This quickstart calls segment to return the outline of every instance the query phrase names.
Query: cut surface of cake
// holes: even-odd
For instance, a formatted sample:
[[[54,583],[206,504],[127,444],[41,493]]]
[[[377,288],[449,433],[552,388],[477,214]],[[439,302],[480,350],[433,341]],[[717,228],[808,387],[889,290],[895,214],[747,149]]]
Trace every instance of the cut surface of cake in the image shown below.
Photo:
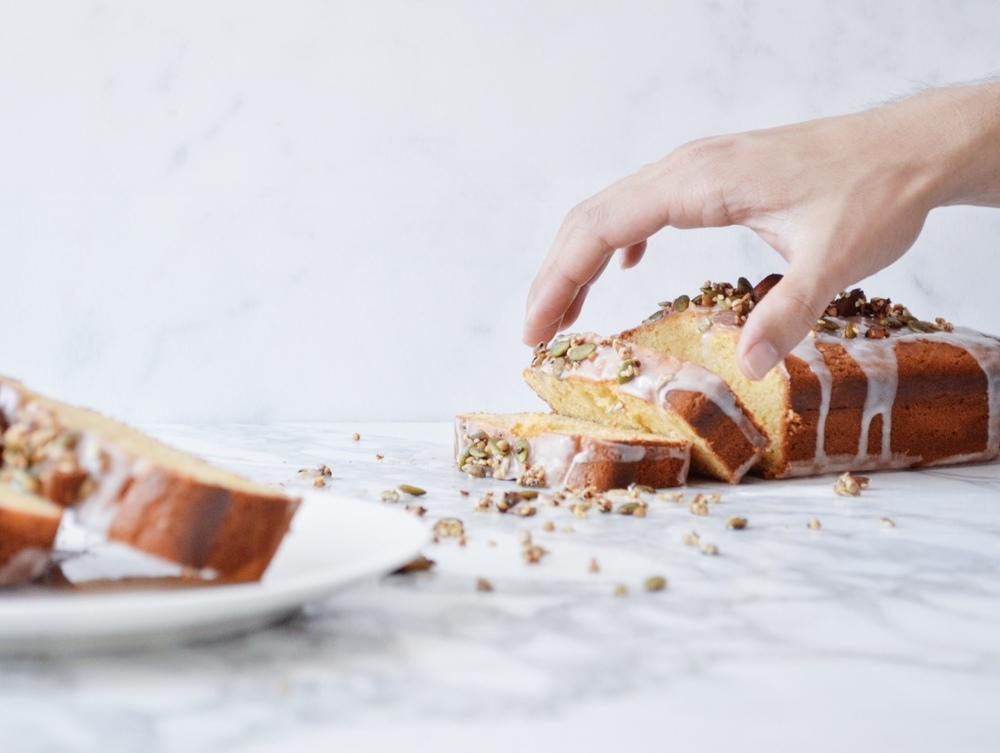
[[[590,488],[600,491],[637,484],[658,488],[679,486],[685,483],[690,460],[690,443],[631,429],[622,429],[558,415],[541,413],[499,414],[474,413],[456,416],[455,425],[455,458],[459,469],[474,476],[518,480],[522,485],[531,486]]]
[[[163,444],[134,429],[89,410],[42,397],[12,379],[0,378],[0,423],[4,429],[0,485],[39,495],[64,507],[71,507],[81,524],[109,538],[224,581],[259,580],[287,531],[299,502],[273,488],[251,482]]]
[[[757,460],[767,442],[762,432],[723,380],[700,366],[646,350],[625,342],[585,334],[559,336],[549,344],[537,347],[532,365],[522,374],[530,387],[558,413],[608,425],[645,431],[691,443],[692,468],[700,473],[735,484]]]
[[[20,491],[10,486],[0,485],[0,586],[14,585],[26,582],[40,575],[49,563],[50,555],[60,524],[63,511],[60,506],[40,497]]]
[[[754,287],[741,277],[739,284],[707,283],[696,297],[682,296],[666,304],[643,324],[619,335],[624,341],[705,366],[726,380],[768,434],[770,441],[756,472],[773,478],[855,470],[868,470],[990,460],[1000,455],[1000,339],[953,325],[940,319],[931,322],[915,319],[908,309],[885,298],[868,299],[860,288],[842,294],[830,304],[810,335],[761,381],[748,381],[737,365],[736,348],[743,324],[757,302],[781,279],[773,274]]]

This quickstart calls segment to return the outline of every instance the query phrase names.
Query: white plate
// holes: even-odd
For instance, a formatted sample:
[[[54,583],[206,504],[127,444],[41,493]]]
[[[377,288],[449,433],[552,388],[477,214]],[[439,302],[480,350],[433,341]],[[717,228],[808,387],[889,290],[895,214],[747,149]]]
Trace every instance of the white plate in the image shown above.
[[[425,527],[411,515],[383,506],[310,491],[302,493],[303,502],[274,560],[260,583],[175,590],[96,593],[10,591],[0,596],[0,653],[58,653],[83,650],[130,649],[222,637],[252,630],[272,623],[363,578],[385,574],[412,559],[429,538]]]

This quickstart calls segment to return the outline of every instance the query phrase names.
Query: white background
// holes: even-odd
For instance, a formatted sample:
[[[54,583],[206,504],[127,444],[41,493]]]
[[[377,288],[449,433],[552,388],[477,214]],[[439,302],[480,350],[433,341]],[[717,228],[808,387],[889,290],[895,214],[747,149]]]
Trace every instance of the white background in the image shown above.
[[[1000,11],[995,2],[569,3],[181,2],[146,4],[122,2],[0,3],[0,243],[5,325],[0,341],[0,371],[131,420],[424,419],[472,409],[515,409],[538,405],[518,378],[529,353],[519,342],[526,289],[565,211],[587,195],[691,138],[854,110],[931,85],[976,78],[1000,72]],[[942,315],[982,329],[1000,331],[1000,211],[959,208],[935,211],[914,251],[866,287],[906,303],[923,317]],[[782,267],[777,255],[744,229],[661,233],[637,271],[610,270],[593,292],[579,327],[611,332],[638,321],[660,300],[694,288],[705,278],[756,277]]]

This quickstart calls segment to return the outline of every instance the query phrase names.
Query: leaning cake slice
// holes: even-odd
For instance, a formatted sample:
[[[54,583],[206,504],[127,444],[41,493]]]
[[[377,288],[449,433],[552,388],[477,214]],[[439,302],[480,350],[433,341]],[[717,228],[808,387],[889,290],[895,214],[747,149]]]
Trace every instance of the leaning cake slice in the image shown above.
[[[906,307],[884,298],[868,298],[860,288],[841,294],[829,306],[811,334],[759,382],[746,379],[737,365],[736,350],[742,326],[754,307],[782,277],[772,274],[753,287],[744,277],[735,285],[707,282],[696,296],[682,296],[661,306],[645,323],[620,335],[621,339],[656,352],[697,363],[720,375],[745,404],[771,439],[756,472],[768,477],[788,477],[849,470],[868,470],[989,460],[1000,454],[1000,339],[937,319],[933,322],[917,320]]]
[[[455,455],[459,469],[473,476],[512,479],[529,486],[592,488],[598,491],[625,487],[634,483],[658,488],[679,486],[685,483],[690,460],[690,444],[637,430],[613,428],[591,422],[558,415],[541,413],[497,414],[474,413],[456,416]]]
[[[244,581],[260,579],[288,529],[299,502],[276,489],[251,482],[163,444],[123,424],[86,409],[45,398],[12,379],[0,378],[0,427],[4,427],[0,487],[16,488],[45,498],[59,506],[73,508],[78,520],[90,530],[222,581]]]
[[[622,428],[637,429],[691,443],[693,470],[735,484],[758,459],[766,442],[765,437],[723,380],[699,366],[638,348],[622,341],[586,334],[559,336],[549,344],[537,347],[532,364],[523,374],[528,385],[558,413]]]

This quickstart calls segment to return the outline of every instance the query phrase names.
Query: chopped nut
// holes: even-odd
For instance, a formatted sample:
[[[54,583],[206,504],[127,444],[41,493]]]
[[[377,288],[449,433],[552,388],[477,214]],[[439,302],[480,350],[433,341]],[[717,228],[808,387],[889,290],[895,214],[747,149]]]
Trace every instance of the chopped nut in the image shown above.
[[[698,533],[694,531],[692,531],[685,534],[682,538],[682,543],[687,546],[700,546],[700,537]]]
[[[515,513],[516,514],[522,517],[531,517],[535,515],[537,511],[534,506],[527,505],[523,505],[516,508]]]
[[[398,491],[394,489],[389,489],[381,492],[381,499],[383,502],[392,503],[398,502],[400,500],[400,496]]]
[[[629,503],[624,503],[618,507],[616,511],[618,514],[631,516],[636,515],[642,510],[640,517],[645,517],[645,511],[642,504],[638,502],[627,502]]]
[[[721,494],[717,493],[713,493],[705,496],[706,501],[710,504],[716,504],[720,503],[722,499]]]
[[[426,490],[416,486],[408,484],[399,484],[397,488],[401,491],[411,496],[421,496],[426,494]]]
[[[547,532],[555,532],[555,524],[551,521],[546,521],[543,525],[543,530]]]
[[[624,597],[628,595],[628,591],[627,587],[623,584],[618,584],[614,589],[613,594],[617,597]]]
[[[359,442],[361,440],[361,436],[359,432],[354,432],[352,436],[352,440],[355,442]]]
[[[536,564],[540,562],[542,558],[550,552],[540,546],[533,544],[523,547],[522,555],[526,563],[531,564]]]
[[[540,465],[536,465],[525,469],[516,481],[520,486],[529,487],[542,487],[546,486],[546,482],[544,468]]]
[[[707,516],[709,513],[708,502],[705,496],[701,494],[697,494],[692,500],[689,507],[691,513],[698,516]]]
[[[856,497],[860,495],[862,490],[868,487],[870,480],[868,477],[860,476],[855,476],[848,472],[846,472],[837,479],[834,488],[835,493],[841,496],[849,496]]]
[[[479,577],[476,582],[476,590],[480,592],[491,592],[494,590],[492,585],[490,581],[485,578]]]
[[[706,543],[701,546],[701,553],[704,555],[713,556],[717,556],[719,553],[719,548],[714,544],[710,543]]]
[[[314,478],[312,483],[315,488],[321,488],[326,486],[326,482],[324,478],[319,476]]]
[[[814,530],[818,530],[822,528],[821,521],[817,518],[813,518],[808,521],[807,526],[810,529]]]
[[[435,523],[433,530],[435,535],[444,538],[458,538],[464,536],[464,524],[459,518],[442,518]]]
[[[644,581],[644,589],[648,592],[655,592],[664,590],[667,586],[667,581],[665,577],[657,575],[658,576],[651,576]]]
[[[406,506],[406,511],[411,513],[418,517],[422,517],[427,513],[427,508],[420,505],[412,504]]]
[[[894,520],[890,518],[886,517],[882,517],[880,522],[883,527],[891,528],[895,528],[896,524]]]
[[[588,573],[600,573],[600,567],[597,558],[592,558],[589,563],[588,568]]]
[[[375,456],[376,461],[381,461],[384,459],[384,455],[380,453],[376,453]]]
[[[744,517],[733,516],[728,519],[727,524],[727,528],[734,530],[742,530],[746,528],[749,521]]]
[[[470,493],[468,490],[462,489],[457,490],[459,491],[460,496],[464,497],[468,497]]]

